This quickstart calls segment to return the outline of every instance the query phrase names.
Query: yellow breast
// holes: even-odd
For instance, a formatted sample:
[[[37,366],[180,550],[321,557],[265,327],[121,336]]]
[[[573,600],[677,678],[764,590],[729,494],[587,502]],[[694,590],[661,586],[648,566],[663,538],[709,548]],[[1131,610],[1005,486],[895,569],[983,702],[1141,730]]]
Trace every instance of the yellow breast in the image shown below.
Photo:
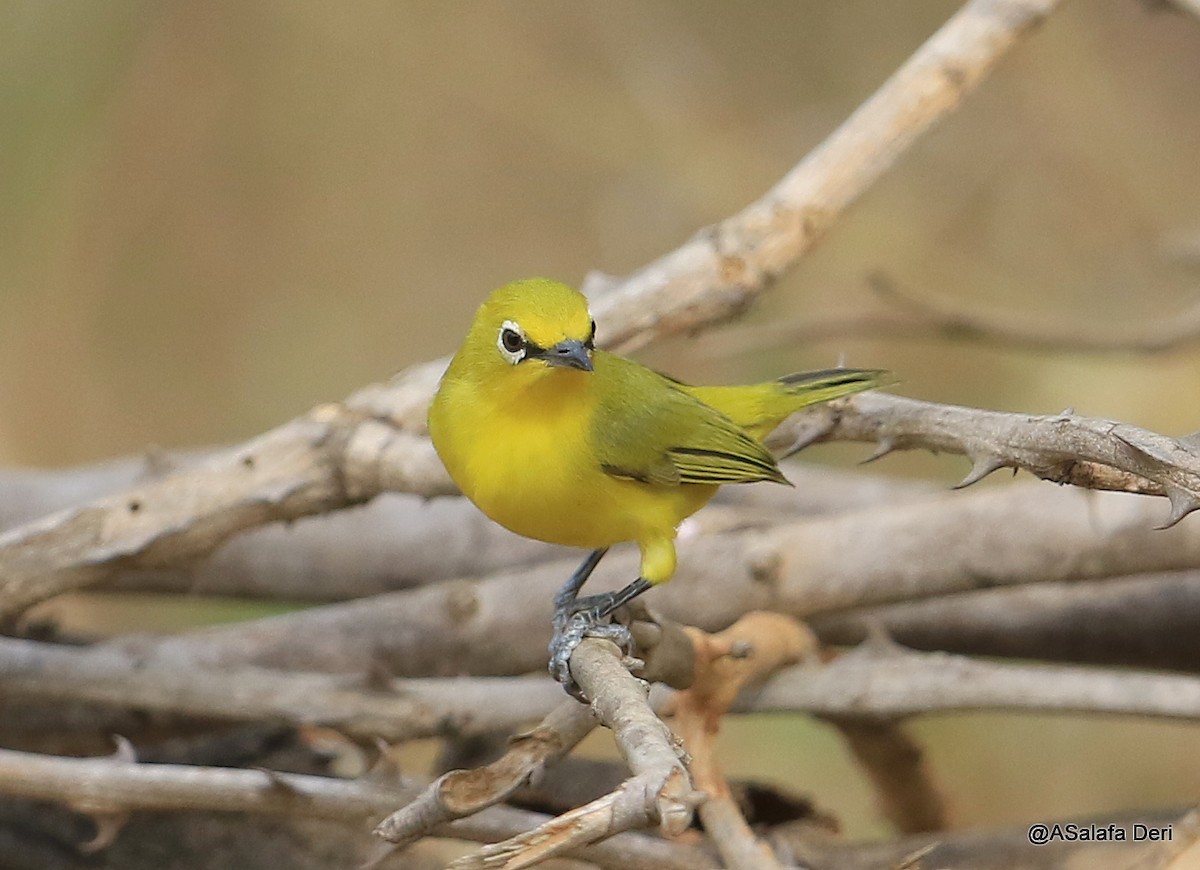
[[[641,543],[673,535],[675,526],[709,499],[716,487],[700,486],[664,487],[615,478],[601,470],[590,445],[596,402],[591,392],[593,380],[589,373],[557,371],[554,377],[518,390],[483,390],[468,381],[444,381],[430,413],[430,426],[435,445],[454,482],[489,517],[518,534],[548,542],[583,548],[599,548],[631,539]]]

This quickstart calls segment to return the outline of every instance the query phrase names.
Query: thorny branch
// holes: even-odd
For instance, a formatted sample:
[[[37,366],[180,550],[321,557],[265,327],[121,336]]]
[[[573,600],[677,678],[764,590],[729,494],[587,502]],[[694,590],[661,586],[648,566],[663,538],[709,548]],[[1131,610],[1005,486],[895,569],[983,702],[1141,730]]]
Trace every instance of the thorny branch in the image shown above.
[[[1054,416],[1022,415],[931,403],[880,393],[856,396],[794,416],[772,435],[772,443],[791,443],[789,452],[822,440],[851,440],[875,442],[874,460],[895,450],[916,448],[964,454],[972,461],[972,469],[958,487],[969,486],[1001,468],[1024,469],[1045,480],[1087,488],[1167,496],[1171,511],[1161,527],[1172,526],[1200,506],[1200,445],[1189,439],[1175,439],[1122,423],[1079,416],[1068,410]]]

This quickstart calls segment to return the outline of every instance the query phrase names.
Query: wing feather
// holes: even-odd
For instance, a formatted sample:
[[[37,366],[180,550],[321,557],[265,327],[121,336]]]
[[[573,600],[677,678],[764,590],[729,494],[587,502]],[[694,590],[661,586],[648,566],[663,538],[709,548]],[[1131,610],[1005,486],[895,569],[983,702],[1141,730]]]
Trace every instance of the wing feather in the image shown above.
[[[787,482],[767,449],[724,415],[686,391],[677,383],[641,366],[614,356],[597,353],[597,374],[620,388],[602,394],[592,433],[593,446],[604,471],[613,476],[657,485],[718,484],[763,481]]]

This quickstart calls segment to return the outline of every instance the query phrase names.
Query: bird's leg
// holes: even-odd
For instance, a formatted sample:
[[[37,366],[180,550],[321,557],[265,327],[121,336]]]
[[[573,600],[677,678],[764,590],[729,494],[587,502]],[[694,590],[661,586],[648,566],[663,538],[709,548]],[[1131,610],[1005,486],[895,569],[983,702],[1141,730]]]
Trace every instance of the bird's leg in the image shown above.
[[[561,631],[574,611],[578,593],[607,551],[607,547],[591,551],[555,596],[554,601],[554,626],[556,635]]]
[[[556,610],[554,636],[550,645],[550,672],[570,694],[580,700],[585,700],[570,673],[569,664],[571,654],[584,637],[601,637],[611,640],[627,653],[632,647],[632,638],[628,628],[622,625],[604,622],[612,613],[650,588],[651,584],[640,577],[617,592],[602,593],[578,599],[573,596],[583,582],[577,584],[562,610]],[[570,587],[574,578],[562,590]]]

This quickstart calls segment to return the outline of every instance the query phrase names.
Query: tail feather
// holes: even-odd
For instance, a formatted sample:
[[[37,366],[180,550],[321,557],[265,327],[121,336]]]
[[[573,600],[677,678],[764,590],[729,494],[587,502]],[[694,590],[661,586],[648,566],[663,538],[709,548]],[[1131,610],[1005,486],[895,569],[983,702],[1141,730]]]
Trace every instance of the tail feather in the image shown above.
[[[805,407],[893,383],[894,377],[886,370],[834,368],[791,374],[770,382],[746,386],[710,387],[684,387],[702,401],[720,411],[758,440],[762,440],[789,415]]]
[[[830,368],[822,370],[793,373],[779,378],[778,382],[784,385],[788,394],[801,401],[791,407],[793,411],[803,407],[889,384],[894,379],[887,370],[868,369]]]

